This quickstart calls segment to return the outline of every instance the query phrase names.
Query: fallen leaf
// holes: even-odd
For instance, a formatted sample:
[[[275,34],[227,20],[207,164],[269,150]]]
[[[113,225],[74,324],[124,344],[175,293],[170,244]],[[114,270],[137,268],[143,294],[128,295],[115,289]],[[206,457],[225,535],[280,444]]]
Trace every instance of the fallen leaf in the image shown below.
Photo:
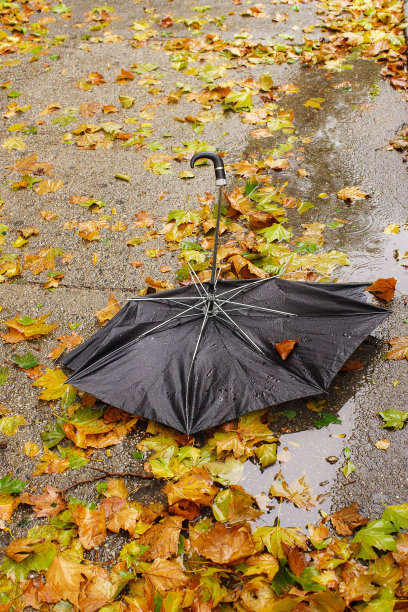
[[[311,490],[306,474],[294,481],[289,485],[284,479],[281,471],[279,471],[274,478],[274,482],[269,491],[269,495],[280,499],[284,498],[293,503],[298,507],[303,509],[308,510],[315,506],[319,503],[319,499],[314,496]]]
[[[390,443],[389,440],[385,439],[380,439],[382,440],[377,440],[375,443],[376,448],[382,450],[386,450],[390,447]]]
[[[226,564],[236,563],[255,553],[255,546],[252,538],[250,529],[247,524],[241,524],[228,526],[219,522],[215,522],[206,532],[202,532],[195,528],[190,528],[190,543],[197,551],[201,555],[209,559],[215,563]]]
[[[408,336],[402,336],[396,337],[388,341],[388,342],[393,348],[386,353],[386,360],[400,360],[405,358],[408,359]]]
[[[343,536],[352,535],[356,528],[369,523],[369,519],[363,517],[358,514],[358,503],[356,502],[348,506],[347,506],[325,518],[325,521],[329,520],[338,534]]]
[[[345,187],[337,193],[337,197],[342,200],[351,203],[355,200],[370,197],[367,193],[363,192],[360,185],[357,186]]]
[[[106,307],[94,313],[97,318],[102,325],[106,325],[104,324],[111,319],[119,312],[120,308],[118,301],[114,296],[111,291],[108,303]]]
[[[276,349],[280,355],[282,359],[282,360],[286,360],[293,350],[295,346],[299,341],[299,337],[295,340],[284,340],[274,345]]]
[[[375,295],[376,297],[385,301],[389,301],[393,299],[395,292],[395,288],[397,281],[395,278],[387,278],[385,279],[382,278],[378,279],[368,287],[364,291],[369,291]]]

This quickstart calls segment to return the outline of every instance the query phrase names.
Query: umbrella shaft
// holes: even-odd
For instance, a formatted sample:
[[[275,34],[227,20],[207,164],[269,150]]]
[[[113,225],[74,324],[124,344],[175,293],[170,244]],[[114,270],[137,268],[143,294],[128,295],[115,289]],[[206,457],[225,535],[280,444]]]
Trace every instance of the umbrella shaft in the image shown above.
[[[221,215],[222,201],[222,186],[218,186],[218,197],[217,216],[216,220],[215,233],[213,253],[212,270],[211,277],[209,284],[209,293],[213,295],[215,292],[216,277],[217,263],[217,255],[219,236],[220,219]],[[212,311],[212,305],[211,308]]]

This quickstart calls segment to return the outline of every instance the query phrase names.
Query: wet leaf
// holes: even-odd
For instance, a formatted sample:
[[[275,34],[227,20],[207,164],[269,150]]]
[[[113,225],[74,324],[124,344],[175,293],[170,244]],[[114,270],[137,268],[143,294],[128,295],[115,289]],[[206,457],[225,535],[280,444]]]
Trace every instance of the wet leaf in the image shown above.
[[[408,418],[408,411],[400,411],[396,409],[387,409],[379,412],[378,413],[384,421],[383,428],[386,427],[392,428],[395,430],[403,428],[405,422]]]
[[[26,420],[23,416],[19,415],[8,415],[6,416],[0,417],[0,432],[8,436],[12,436],[16,434],[20,426],[28,424]]]
[[[384,279],[380,278],[364,290],[373,293],[376,297],[385,301],[390,301],[394,296],[396,283],[397,283],[396,279],[390,278]]]
[[[396,551],[397,549],[393,536],[391,534],[395,531],[395,527],[389,521],[383,520],[372,521],[360,529],[353,538],[352,542],[360,545],[358,557],[364,560],[375,559],[377,558],[377,554],[374,549],[385,551]]]
[[[256,501],[252,496],[245,492],[243,488],[236,485],[219,492],[216,497],[212,506],[214,516],[217,521],[233,523],[248,520],[248,521],[255,520],[263,513],[256,507]]]
[[[312,493],[306,473],[289,485],[284,479],[281,471],[279,471],[274,478],[274,484],[270,487],[269,496],[281,499],[286,499],[294,503],[297,507],[309,510],[320,502],[318,500]]]
[[[196,467],[185,475],[181,477],[178,482],[169,482],[164,489],[165,494],[166,494],[170,505],[174,504],[185,499],[192,501],[205,506],[211,505],[218,489],[214,484],[207,470],[203,468]]]
[[[239,525],[226,526],[222,523],[217,522],[210,527],[207,532],[201,532],[196,528],[190,529],[190,542],[200,555],[216,563],[225,564],[233,563],[245,558],[254,554],[255,550],[254,545],[249,528],[246,524]]]
[[[355,530],[363,525],[367,525],[370,520],[359,515],[357,502],[341,509],[328,516],[326,520],[329,520],[338,534],[343,536],[352,535]]]
[[[337,197],[342,200],[351,203],[355,200],[370,197],[368,194],[361,190],[361,186],[359,184],[358,186],[346,187],[341,190],[337,193]]]
[[[299,338],[295,339],[297,340],[284,340],[276,344],[274,344],[274,346],[278,352],[281,357],[282,360],[286,360],[290,354],[291,354],[295,347],[295,345],[299,342]]]
[[[120,308],[118,301],[114,296],[111,291],[109,298],[108,305],[104,308],[94,313],[97,318],[102,325],[106,325],[104,324],[111,319],[119,312]]]
[[[399,337],[395,337],[388,341],[392,348],[386,354],[386,359],[391,360],[400,360],[405,358],[408,359],[408,336],[401,336]]]

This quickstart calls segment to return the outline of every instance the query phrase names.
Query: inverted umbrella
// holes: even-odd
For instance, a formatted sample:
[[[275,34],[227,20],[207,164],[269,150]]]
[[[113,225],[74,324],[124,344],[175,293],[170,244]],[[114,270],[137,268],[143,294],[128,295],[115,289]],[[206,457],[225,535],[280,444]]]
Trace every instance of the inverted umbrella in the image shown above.
[[[216,266],[222,196],[222,187],[226,185],[223,160],[215,153],[199,153],[192,158],[191,167],[200,158],[213,160],[219,193],[211,278],[209,282],[201,282],[193,270],[194,283],[178,289],[132,299],[104,328],[59,361],[75,371],[66,382],[124,410],[157,421],[189,434],[232,420],[247,412],[326,391],[338,370],[360,344],[389,314],[387,310],[366,303],[362,292],[369,284],[359,283],[336,284],[332,283],[317,284],[284,280],[276,277],[235,281],[226,281],[218,278]],[[285,361],[274,345],[288,339],[299,341]]]

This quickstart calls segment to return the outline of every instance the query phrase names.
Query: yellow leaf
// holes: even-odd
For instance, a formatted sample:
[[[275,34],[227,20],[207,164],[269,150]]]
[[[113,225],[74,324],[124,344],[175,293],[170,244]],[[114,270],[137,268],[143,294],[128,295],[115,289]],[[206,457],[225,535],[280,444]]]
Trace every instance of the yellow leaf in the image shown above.
[[[61,369],[51,370],[53,369],[46,368],[46,373],[44,374],[33,383],[32,386],[45,388],[44,389],[40,396],[40,399],[49,400],[58,399],[62,397],[66,391],[68,387],[65,383],[67,377]]]
[[[12,436],[16,434],[18,430],[19,426],[27,424],[26,420],[23,416],[19,415],[8,415],[0,418],[0,432],[8,436]]]
[[[23,448],[23,452],[26,456],[30,458],[34,458],[41,451],[40,447],[36,444],[32,442],[26,442]]]
[[[5,148],[7,150],[11,150],[15,149],[19,150],[23,150],[27,147],[23,139],[19,137],[8,137],[10,138],[6,138],[1,144],[1,147]]]
[[[54,193],[58,190],[62,188],[64,184],[62,180],[57,180],[53,181],[49,180],[43,180],[32,188],[39,194],[43,194]]]
[[[108,303],[106,307],[94,313],[98,320],[103,325],[109,320],[113,318],[120,310],[120,306],[117,300],[111,291]]]
[[[387,226],[383,229],[384,233],[389,235],[394,234],[398,234],[400,229],[400,226],[396,224],[392,224]]]

